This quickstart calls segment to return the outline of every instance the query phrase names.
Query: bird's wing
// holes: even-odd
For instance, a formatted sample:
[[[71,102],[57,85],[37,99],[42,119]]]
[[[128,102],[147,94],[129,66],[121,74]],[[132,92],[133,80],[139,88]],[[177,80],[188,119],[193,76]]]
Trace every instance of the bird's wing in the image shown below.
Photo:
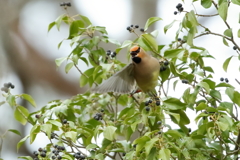
[[[111,77],[95,88],[93,89],[92,90],[93,93],[101,93],[112,92],[124,94],[129,93],[135,88],[135,84],[136,84],[133,74],[133,67],[134,67],[132,63],[123,68],[123,69],[119,71]]]

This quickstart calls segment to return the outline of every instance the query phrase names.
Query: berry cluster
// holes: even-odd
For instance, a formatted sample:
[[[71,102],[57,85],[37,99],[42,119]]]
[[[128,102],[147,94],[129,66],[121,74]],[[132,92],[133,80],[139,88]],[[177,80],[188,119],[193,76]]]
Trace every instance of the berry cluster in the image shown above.
[[[189,83],[189,81],[185,79],[184,80],[183,78],[182,83],[187,84]]]
[[[134,32],[134,29],[138,29],[139,27],[139,25],[131,25],[126,28],[129,32]],[[144,29],[142,28],[139,29],[141,30],[139,31],[144,32]]]
[[[179,3],[176,7],[178,11],[178,12],[176,11],[174,11],[174,15],[178,15],[176,14],[179,12],[181,12],[185,9],[183,8],[181,3]]]
[[[115,57],[117,53],[114,51],[113,53],[111,50],[107,50],[106,52],[107,56],[111,56],[113,59]]]
[[[15,86],[10,82],[8,83],[4,83],[4,85],[1,89],[1,91],[3,91],[7,93],[9,89],[9,88],[14,89]]]
[[[169,65],[169,61],[165,60],[163,63],[163,65],[161,65],[160,69],[160,73],[161,72],[166,70],[168,65]]]
[[[76,153],[72,156],[78,160],[84,160],[86,157],[85,156],[80,153],[82,152],[78,152]]]
[[[145,101],[145,104],[146,108],[145,109],[147,112],[150,111],[149,103],[150,104],[154,101],[150,100],[147,100],[149,101]],[[160,102],[159,98],[154,99],[156,100],[156,106],[160,106]]]
[[[222,81],[223,83],[224,79],[227,84],[229,82],[228,78],[225,78],[225,80],[222,76],[220,79],[220,81]]]
[[[71,3],[69,2],[63,2],[59,4],[61,5],[59,6],[64,6],[71,7]]]
[[[60,152],[63,152],[65,149],[65,147],[63,146],[54,145],[54,151],[53,149],[51,159],[54,160],[60,160],[62,159],[62,155],[61,157]],[[39,148],[38,151],[34,151],[33,154],[35,156],[33,160],[39,160],[40,157],[44,158],[47,157],[47,150],[42,148]]]
[[[103,119],[103,115],[100,113],[96,113],[96,116],[95,114],[94,119],[98,121],[98,120],[102,120]]]

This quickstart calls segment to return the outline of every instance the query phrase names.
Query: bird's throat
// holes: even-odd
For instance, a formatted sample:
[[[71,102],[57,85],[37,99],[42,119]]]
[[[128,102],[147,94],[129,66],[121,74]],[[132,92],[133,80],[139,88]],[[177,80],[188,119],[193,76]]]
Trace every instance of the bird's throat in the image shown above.
[[[141,58],[139,57],[133,57],[132,60],[133,62],[137,63],[137,64],[141,62]]]

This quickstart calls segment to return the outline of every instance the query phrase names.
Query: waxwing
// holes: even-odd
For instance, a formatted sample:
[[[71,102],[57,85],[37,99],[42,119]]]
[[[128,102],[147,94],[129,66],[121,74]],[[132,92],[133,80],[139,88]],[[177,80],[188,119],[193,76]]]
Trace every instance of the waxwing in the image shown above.
[[[134,90],[139,89],[144,92],[149,94],[151,96],[156,96],[156,94],[155,87],[156,87],[158,83],[158,79],[160,68],[160,64],[158,60],[145,52],[140,46],[135,46],[130,49],[130,51],[132,62],[116,73],[111,77],[98,86],[92,90],[94,94],[95,93],[102,93],[111,92],[123,94],[130,93],[132,93]]]

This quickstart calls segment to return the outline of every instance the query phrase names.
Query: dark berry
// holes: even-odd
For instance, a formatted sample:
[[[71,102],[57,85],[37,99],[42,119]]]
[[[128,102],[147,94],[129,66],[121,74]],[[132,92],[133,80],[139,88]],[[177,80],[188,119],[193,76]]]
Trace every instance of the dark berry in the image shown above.
[[[60,6],[65,6],[65,5],[64,1],[63,3],[60,3]]]
[[[112,58],[116,56],[116,52],[112,52],[111,56]]]
[[[58,154],[59,156],[59,151],[57,149],[54,154],[57,156]]]
[[[233,46],[233,50],[236,50],[238,48],[235,46]]]
[[[9,83],[4,83],[4,87],[8,88],[12,85],[9,81]]]
[[[63,146],[58,146],[57,149],[60,150],[61,150],[61,147]]]
[[[73,157],[76,157],[74,158],[78,159],[80,158],[80,154],[74,154]]]
[[[160,105],[160,101],[156,101],[156,105],[159,106]]]
[[[178,37],[178,41],[181,41],[183,39],[179,38]]]
[[[106,54],[109,56],[110,54],[111,56],[111,50],[107,50]]]
[[[81,152],[77,152],[76,154],[81,155]]]
[[[41,148],[39,148],[38,151],[41,152],[44,150]]]
[[[56,153],[57,150],[53,150],[52,153]]]
[[[44,149],[41,151],[46,153],[47,151],[48,150]]]
[[[225,82],[228,83],[229,82],[228,78],[225,78]]]
[[[158,134],[161,134],[163,132],[159,131],[158,130]]]
[[[95,114],[94,119],[98,121],[99,119],[100,121],[100,117],[96,115]]]
[[[181,12],[185,9],[182,7],[178,9],[180,10],[179,11]]]
[[[167,66],[169,65],[169,61],[165,60],[167,61],[164,61],[164,65]]]
[[[220,81],[224,81],[224,78],[222,77],[221,76]]]
[[[57,157],[53,155],[52,158],[53,159],[55,159]]]
[[[85,157],[84,155],[80,155],[80,159],[82,160],[86,158]]]
[[[133,27],[135,25],[130,25],[130,27]]]
[[[101,112],[104,112],[104,109],[101,109]]]
[[[189,133],[191,132],[191,128],[188,129]]]
[[[139,28],[139,25],[135,25],[135,28]]]
[[[4,91],[6,94],[8,92],[8,88],[4,87],[3,88],[2,86],[1,91]]]
[[[182,7],[182,4],[181,3],[177,3],[179,4],[175,7],[178,9]]]
[[[163,123],[160,121],[158,121],[157,124],[160,125]]]
[[[33,152],[34,156],[38,156],[40,154],[36,151]]]
[[[128,31],[131,31],[131,27],[129,25],[127,28]]]
[[[58,147],[57,143],[55,146],[54,144],[54,148],[57,148]]]
[[[151,98],[148,102],[151,103],[152,103],[152,102]]]
[[[40,156],[42,157],[46,157],[46,153],[45,152],[41,152]]]
[[[63,119],[62,123],[65,124],[67,124],[67,119]]]
[[[69,7],[71,7],[71,3],[69,2],[65,4]]]
[[[160,68],[160,72],[164,71],[168,68],[165,66],[161,66]]]
[[[184,79],[183,78],[182,83],[187,84],[189,83],[188,80]]]
[[[125,156],[126,155],[125,151],[123,154],[122,152],[122,156]]]
[[[142,28],[139,30],[142,32],[144,32],[144,29]]]
[[[13,89],[15,88],[15,87],[12,83],[10,87]]]
[[[61,150],[64,151],[65,149],[65,147],[63,146],[61,146]]]
[[[51,133],[51,139],[54,139],[55,138],[55,134],[53,133]]]
[[[134,144],[133,147],[136,148],[137,144]]]
[[[174,11],[174,15],[177,15],[178,12],[176,11]]]
[[[145,108],[147,112],[150,111],[150,107],[147,107]]]
[[[145,106],[148,106],[149,105],[149,101],[145,101]]]
[[[63,158],[61,157],[60,155],[56,158],[60,160],[61,159]]]
[[[37,114],[36,113],[35,118],[39,119],[41,116],[42,115]]]

